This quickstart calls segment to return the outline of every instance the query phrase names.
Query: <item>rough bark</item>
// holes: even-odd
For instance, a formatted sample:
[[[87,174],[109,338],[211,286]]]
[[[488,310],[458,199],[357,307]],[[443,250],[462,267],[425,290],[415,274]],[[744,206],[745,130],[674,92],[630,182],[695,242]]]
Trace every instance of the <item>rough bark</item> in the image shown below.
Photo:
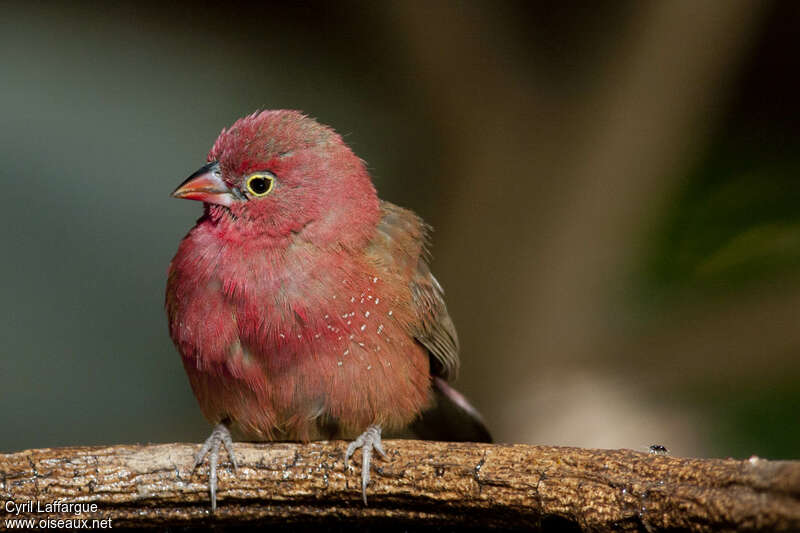
[[[345,473],[342,442],[247,444],[234,445],[240,466],[236,475],[222,456],[218,511],[210,514],[206,465],[192,471],[193,455],[198,447],[189,444],[135,445],[41,449],[0,455],[0,494],[4,503],[4,520],[13,517],[6,502],[33,503],[33,511],[20,513],[19,518],[48,519],[111,519],[112,527],[229,526],[272,522],[331,526],[347,520],[349,529],[369,525],[420,527],[572,528],[589,531],[730,530],[800,530],[800,461],[784,461],[680,458],[625,450],[604,450],[522,445],[487,445],[409,441],[386,441],[389,461],[377,460],[367,508],[361,503],[358,473]],[[95,503],[99,509],[95,513],[36,512],[36,508],[57,501]]]

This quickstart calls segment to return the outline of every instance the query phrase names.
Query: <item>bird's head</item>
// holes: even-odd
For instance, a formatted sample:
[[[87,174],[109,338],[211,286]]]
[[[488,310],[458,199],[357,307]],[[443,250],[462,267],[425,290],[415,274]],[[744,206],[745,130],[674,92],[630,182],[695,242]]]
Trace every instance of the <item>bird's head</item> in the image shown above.
[[[278,241],[297,236],[317,244],[350,244],[365,239],[378,221],[379,207],[377,196],[363,162],[348,148],[336,132],[297,111],[275,110],[258,112],[238,120],[229,128],[222,131],[208,155],[206,164],[184,181],[173,193],[173,197],[203,201],[207,205],[208,216],[240,236]]]

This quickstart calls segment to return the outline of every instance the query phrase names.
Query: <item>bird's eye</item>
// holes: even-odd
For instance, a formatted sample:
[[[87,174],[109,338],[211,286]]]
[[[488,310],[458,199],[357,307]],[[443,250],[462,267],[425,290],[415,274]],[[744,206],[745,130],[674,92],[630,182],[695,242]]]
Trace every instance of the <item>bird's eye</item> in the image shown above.
[[[254,174],[249,177],[246,182],[247,189],[249,193],[256,197],[263,197],[270,193],[274,185],[274,176],[268,173],[257,173],[259,174]]]

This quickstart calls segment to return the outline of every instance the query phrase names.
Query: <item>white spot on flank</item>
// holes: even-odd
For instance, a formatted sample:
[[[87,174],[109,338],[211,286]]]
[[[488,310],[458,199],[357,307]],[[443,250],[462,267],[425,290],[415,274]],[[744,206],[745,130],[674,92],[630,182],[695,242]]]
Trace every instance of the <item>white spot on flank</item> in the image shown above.
[[[348,317],[348,313],[346,313],[342,315],[342,318],[346,318]]]
[[[332,296],[333,299],[337,299],[337,296],[335,295]]]
[[[371,370],[372,369],[372,365],[368,365],[367,368],[367,370]]]
[[[378,304],[380,300],[379,298],[375,298],[375,302],[373,302],[377,305]]]
[[[349,319],[347,322],[347,325],[351,325],[351,321]]]
[[[350,334],[349,337],[349,339],[353,340],[352,339],[354,338],[354,334]]]
[[[324,314],[324,319],[328,319],[329,317],[329,316],[327,313],[325,316]]]
[[[363,348],[365,346],[363,342],[358,342],[358,345]]]
[[[298,334],[297,337],[298,339],[302,339],[302,335],[300,334]]]
[[[360,328],[361,331],[364,331],[366,328],[366,324],[362,324]]]
[[[318,333],[313,337],[318,338],[320,338],[320,334]]]
[[[364,316],[366,317],[364,318],[368,318],[370,314],[370,312],[368,311],[366,311]]]
[[[355,302],[355,297],[351,297],[350,301],[351,303]]]
[[[344,357],[345,356],[349,354],[349,349],[346,349],[343,353]]]
[[[361,298],[360,301],[361,304],[365,303],[364,302],[364,298]]]
[[[337,364],[340,368],[343,364],[343,362],[342,361],[338,361]]]
[[[369,295],[368,294],[367,299],[371,299],[370,300],[373,298],[371,297],[373,296]]]
[[[383,331],[384,327],[384,325],[382,324],[380,324],[377,330],[378,335],[379,334]]]
[[[279,337],[281,338],[285,338],[284,334],[283,333],[279,333]]]
[[[373,277],[373,278],[372,282],[374,283],[378,283],[377,282],[379,278],[377,277]]]
[[[393,314],[393,310],[391,310],[388,312],[388,316],[392,316]]]

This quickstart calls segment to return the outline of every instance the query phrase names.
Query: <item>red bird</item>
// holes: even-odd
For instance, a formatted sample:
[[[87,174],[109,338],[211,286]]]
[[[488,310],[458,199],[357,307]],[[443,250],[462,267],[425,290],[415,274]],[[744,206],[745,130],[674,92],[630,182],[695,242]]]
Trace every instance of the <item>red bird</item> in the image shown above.
[[[446,309],[442,289],[428,268],[426,249],[428,227],[413,212],[379,200],[364,164],[333,130],[294,110],[262,111],[240,119],[220,135],[208,155],[208,163],[182,183],[172,196],[205,202],[203,215],[181,243],[170,266],[166,295],[169,328],[202,411],[216,427],[196,457],[196,467],[209,454],[211,507],[216,509],[217,463],[221,444],[236,467],[230,429],[250,440],[283,440],[354,439],[345,453],[345,464],[357,448],[362,448],[362,492],[365,502],[372,449],[384,456],[380,434],[402,432],[427,439],[487,441],[491,440],[476,410],[446,382],[455,376],[459,363],[456,331]]]

